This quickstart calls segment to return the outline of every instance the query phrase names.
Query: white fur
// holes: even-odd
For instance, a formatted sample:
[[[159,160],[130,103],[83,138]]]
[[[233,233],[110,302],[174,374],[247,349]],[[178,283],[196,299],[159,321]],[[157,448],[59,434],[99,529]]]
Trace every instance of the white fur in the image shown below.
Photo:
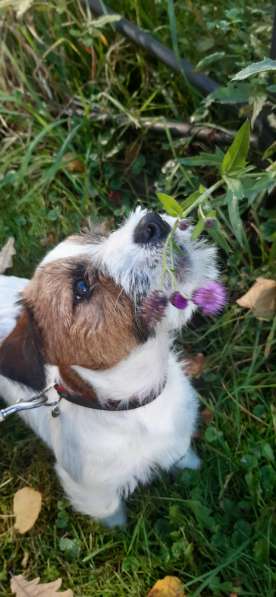
[[[101,401],[109,399],[126,402],[130,396],[136,395],[142,398],[153,389],[157,389],[167,379],[164,389],[156,400],[135,410],[116,412],[90,410],[63,400],[60,404],[60,417],[52,418],[50,407],[44,407],[23,413],[22,417],[38,434],[55,453],[57,472],[67,495],[75,509],[106,522],[109,526],[125,523],[125,514],[122,504],[122,498],[134,490],[138,483],[147,483],[159,469],[169,470],[173,466],[195,468],[199,467],[199,459],[190,448],[192,435],[195,429],[198,409],[195,392],[171,348],[171,331],[180,328],[190,317],[194,309],[192,305],[182,313],[170,305],[165,319],[157,326],[156,335],[134,350],[119,364],[105,371],[94,371],[75,366],[77,373],[95,388]],[[121,228],[100,243],[87,245],[66,240],[46,256],[39,267],[54,260],[84,254],[89,256],[136,300],[146,283],[150,285],[148,290],[159,287],[161,272],[161,254],[154,254],[133,242],[133,230],[146,212],[138,208]],[[189,255],[189,265],[183,278],[179,278],[178,289],[187,295],[210,279],[217,278],[214,248],[191,240],[191,231],[176,232],[181,245],[185,244]],[[0,393],[10,405],[19,398],[28,399],[34,392],[0,375]],[[47,385],[60,381],[58,368],[47,365]],[[55,390],[50,390],[49,400],[56,400]],[[149,268],[151,258],[155,260],[156,268]],[[170,224],[174,222],[171,218],[164,216]],[[10,306],[13,311],[14,296]],[[167,293],[170,289],[167,281]]]
[[[16,303],[18,297],[21,290],[25,287],[29,280],[22,278],[18,278],[14,276],[8,276],[0,275],[0,343],[12,330],[16,322],[16,318],[20,308]]]

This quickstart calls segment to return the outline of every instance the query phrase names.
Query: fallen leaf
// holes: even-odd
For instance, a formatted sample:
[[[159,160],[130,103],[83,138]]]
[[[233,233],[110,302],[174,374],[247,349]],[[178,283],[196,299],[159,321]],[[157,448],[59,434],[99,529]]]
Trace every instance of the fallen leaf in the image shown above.
[[[4,273],[6,269],[12,267],[13,261],[13,259],[12,259],[16,252],[14,245],[14,238],[10,237],[0,252],[0,274]]]
[[[251,310],[258,319],[270,319],[276,312],[276,281],[272,279],[267,279],[259,277],[246,294],[245,294],[236,301],[238,305]]]
[[[214,414],[208,409],[206,408],[201,411],[201,417],[204,424],[207,425],[213,420],[214,416]]]
[[[157,581],[153,587],[148,593],[147,597],[185,597],[184,588],[183,584],[177,577],[171,576],[167,576],[162,579]]]
[[[186,374],[190,377],[197,377],[201,376],[204,369],[205,363],[205,356],[201,353],[197,353],[196,355],[187,357],[184,359],[183,366]]]
[[[70,589],[65,591],[60,592],[58,591],[62,583],[62,579],[57,579],[49,583],[40,583],[40,578],[37,578],[30,581],[26,580],[23,575],[18,575],[16,576],[12,576],[10,585],[11,587],[11,591],[18,597],[54,597],[58,596],[69,597],[73,597],[73,593]]]
[[[76,155],[72,153],[69,153],[64,155],[64,166],[69,172],[74,173],[81,173],[85,172],[85,165],[82,160],[76,157]]]
[[[14,496],[13,505],[13,511],[16,518],[14,528],[21,534],[23,534],[30,530],[34,525],[39,515],[41,509],[42,499],[40,492],[28,487],[24,487],[16,492]]]

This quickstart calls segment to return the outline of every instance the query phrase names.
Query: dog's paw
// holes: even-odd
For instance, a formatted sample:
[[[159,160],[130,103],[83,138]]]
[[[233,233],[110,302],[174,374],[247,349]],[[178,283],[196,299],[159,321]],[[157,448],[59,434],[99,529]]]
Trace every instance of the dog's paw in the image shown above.
[[[195,470],[199,469],[201,465],[201,461],[199,457],[197,455],[192,449],[191,447],[187,452],[181,459],[176,462],[174,466],[178,469],[183,469],[188,468],[194,470]]]
[[[125,527],[127,523],[127,517],[125,504],[122,503],[116,511],[112,514],[106,517],[101,519],[100,521],[104,526],[108,528],[119,527]]]

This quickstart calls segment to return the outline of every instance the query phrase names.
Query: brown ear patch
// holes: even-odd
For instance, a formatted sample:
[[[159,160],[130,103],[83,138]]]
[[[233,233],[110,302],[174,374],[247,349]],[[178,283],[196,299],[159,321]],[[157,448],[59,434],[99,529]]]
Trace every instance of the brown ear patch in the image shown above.
[[[41,340],[39,331],[34,321],[31,310],[24,306],[22,312],[19,316],[17,323],[14,329],[1,345],[0,350],[0,374],[5,376],[16,382],[24,384],[36,390],[41,390],[45,385],[45,379],[44,364],[41,349]]]
[[[73,365],[77,365],[94,370],[107,369],[114,366],[129,355],[131,351],[146,339],[146,331],[138,324],[133,303],[121,288],[117,286],[113,280],[96,270],[90,259],[83,256],[81,260],[74,258],[62,259],[43,265],[36,272],[32,280],[23,293],[26,304],[30,306],[42,337],[42,351],[45,362],[60,367],[69,367]],[[74,281],[77,270],[92,289],[88,299],[75,305],[74,298]]]

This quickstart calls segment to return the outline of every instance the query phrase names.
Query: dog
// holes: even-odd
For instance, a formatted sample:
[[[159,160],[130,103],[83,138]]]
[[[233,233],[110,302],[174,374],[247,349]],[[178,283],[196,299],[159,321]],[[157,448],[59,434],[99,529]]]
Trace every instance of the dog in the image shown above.
[[[44,391],[50,405],[59,402],[58,407],[48,408],[44,405],[39,408],[22,412],[21,417],[55,453],[57,475],[74,509],[88,515],[110,527],[126,523],[124,499],[140,484],[148,483],[160,469],[167,471],[173,468],[199,468],[200,460],[191,447],[191,439],[195,431],[198,413],[197,396],[173,349],[173,337],[188,321],[197,307],[190,300],[186,310],[179,310],[169,303],[164,316],[154,327],[147,325],[140,312],[144,298],[160,287],[162,276],[164,292],[169,296],[176,289],[187,296],[207,282],[218,278],[216,250],[204,240],[192,240],[192,226],[184,230],[177,228],[174,233],[174,275],[176,286],[172,289],[171,275],[163,273],[164,246],[176,218],[137,208],[118,229],[105,236],[93,232],[70,236],[47,254],[37,268],[31,280],[24,282],[19,303],[10,302],[11,313],[16,315],[16,324],[2,342],[0,350],[0,394],[9,405],[19,400],[25,401]]]

